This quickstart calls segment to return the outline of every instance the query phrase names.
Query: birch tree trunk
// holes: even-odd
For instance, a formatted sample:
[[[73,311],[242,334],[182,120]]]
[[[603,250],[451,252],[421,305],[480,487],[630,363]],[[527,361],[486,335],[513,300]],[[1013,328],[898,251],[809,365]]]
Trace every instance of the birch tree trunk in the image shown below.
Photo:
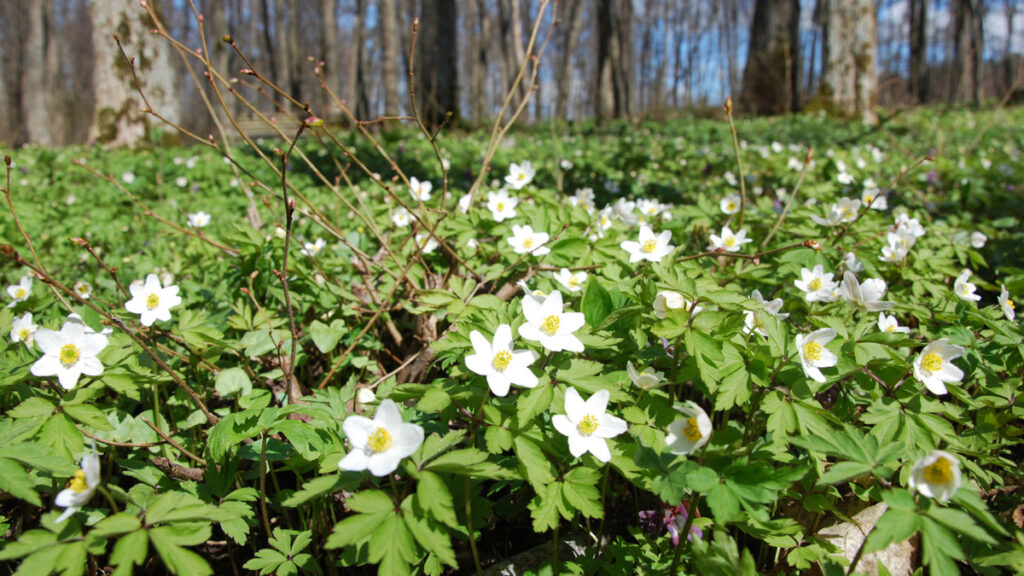
[[[874,108],[877,101],[878,84],[876,60],[877,42],[875,5],[873,0],[823,0],[825,19],[823,49],[824,70],[818,97],[828,102],[833,112],[845,116],[857,118],[867,124],[877,124],[879,118]]]
[[[170,45],[150,32],[154,25],[136,0],[106,0],[89,3],[93,37],[95,111],[88,139],[110,146],[134,145],[145,140],[148,130],[149,120],[132,85],[131,69],[123,60],[113,36],[117,35],[129,57],[135,58],[135,69],[142,87],[155,111],[172,122],[179,122],[181,114],[177,84],[170,61]]]

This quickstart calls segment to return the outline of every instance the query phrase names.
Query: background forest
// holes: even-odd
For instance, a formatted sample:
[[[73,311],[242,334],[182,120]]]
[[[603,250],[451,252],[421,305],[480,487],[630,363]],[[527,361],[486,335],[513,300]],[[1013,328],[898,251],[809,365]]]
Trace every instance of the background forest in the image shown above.
[[[923,103],[976,104],[987,98],[1001,98],[1019,86],[1024,39],[1022,0],[634,0],[560,0],[541,17],[545,27],[557,19],[538,65],[536,92],[521,121],[659,117],[673,111],[717,107],[728,94],[737,98],[737,113],[779,113],[809,106],[832,107],[873,120],[873,106],[899,107]],[[251,66],[300,101],[309,100],[317,110],[331,102],[312,72],[321,63],[328,86],[361,118],[408,114],[409,49],[414,18],[422,23],[417,61],[429,74],[419,71],[421,110],[428,118],[453,110],[461,122],[477,126],[493,117],[514,80],[541,3],[535,0],[227,0],[197,3],[205,18],[205,30],[214,69],[252,87],[240,70],[249,66],[220,38],[229,33],[245,51]],[[170,45],[150,35],[134,0],[91,2],[84,0],[6,0],[0,4],[0,109],[0,141],[57,145],[121,138],[103,129],[103,113],[137,114],[122,103],[130,94],[116,87],[128,76],[110,36],[116,33],[130,50],[141,44],[141,72],[152,89],[153,107],[188,129],[204,134],[213,127],[183,59],[173,56]],[[200,47],[199,29],[184,1],[154,1],[170,34],[192,49]],[[517,87],[516,101],[525,97],[526,83]],[[274,109],[273,97],[261,102],[267,112]]]

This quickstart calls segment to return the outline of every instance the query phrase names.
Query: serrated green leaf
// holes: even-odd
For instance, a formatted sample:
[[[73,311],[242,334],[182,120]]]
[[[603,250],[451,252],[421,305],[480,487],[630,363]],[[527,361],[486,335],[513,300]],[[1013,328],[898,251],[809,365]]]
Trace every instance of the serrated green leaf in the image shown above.
[[[422,471],[418,480],[417,493],[421,507],[426,511],[431,514],[434,519],[452,528],[456,528],[458,523],[455,513],[453,497],[447,485],[439,475],[429,471]]]
[[[16,419],[43,416],[48,416],[56,410],[56,406],[50,401],[40,397],[32,397],[27,399],[15,407],[8,411],[8,415]]]
[[[535,532],[541,533],[554,528],[558,522],[559,514],[558,505],[559,491],[557,486],[553,483],[542,487],[537,493],[528,505],[533,521],[532,525]]]
[[[868,535],[864,545],[864,553],[866,554],[887,548],[891,543],[900,542],[908,538],[918,530],[918,517],[915,511],[911,511],[889,508],[877,521],[874,528]]]
[[[364,490],[349,497],[346,502],[350,509],[356,512],[367,514],[379,513],[394,510],[395,505],[391,498],[384,492],[380,490]]]
[[[125,512],[121,512],[105,518],[96,524],[90,532],[90,536],[95,536],[106,537],[135,531],[141,527],[141,523],[136,515]]]
[[[205,559],[194,552],[162,539],[154,531],[150,531],[150,540],[154,548],[169,571],[177,576],[208,576],[213,574],[213,570]]]
[[[98,408],[89,404],[68,404],[62,406],[62,411],[75,420],[85,425],[101,431],[109,431],[115,429],[110,424],[104,412]]]
[[[282,505],[294,508],[300,506],[313,499],[322,497],[338,489],[343,483],[343,478],[337,474],[318,477],[311,480],[302,485],[301,489],[295,492],[288,498],[282,502]]]
[[[314,320],[310,325],[309,330],[310,335],[315,345],[322,353],[327,354],[334,350],[340,340],[348,330],[343,320],[335,319],[328,325],[323,323],[318,320]]]
[[[555,471],[554,467],[539,445],[528,437],[520,435],[513,438],[513,447],[518,460],[521,473],[534,488],[539,491],[541,487],[550,483],[555,479]]]
[[[485,442],[488,452],[492,454],[500,454],[512,448],[513,440],[511,432],[508,430],[499,426],[488,426],[484,434]]]
[[[21,465],[11,460],[4,458],[0,458],[0,490],[26,501],[38,507],[42,507],[42,502],[38,494],[35,489],[35,485],[30,475],[23,469]]]
[[[540,385],[520,395],[517,400],[517,417],[520,427],[525,429],[530,425],[535,417],[545,410],[549,408],[553,399],[553,390],[552,386],[546,385]]]

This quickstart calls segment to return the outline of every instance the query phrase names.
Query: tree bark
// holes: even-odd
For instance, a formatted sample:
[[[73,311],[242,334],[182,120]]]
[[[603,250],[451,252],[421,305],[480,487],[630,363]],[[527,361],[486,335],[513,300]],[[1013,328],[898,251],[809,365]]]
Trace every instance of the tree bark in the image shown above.
[[[30,2],[28,8],[28,32],[25,45],[25,55],[24,96],[22,113],[25,119],[28,141],[47,148],[56,145],[55,126],[60,111],[53,109],[54,100],[47,79],[47,65],[48,53],[55,50],[50,41],[51,30],[47,18],[46,2]]]
[[[397,26],[397,18],[395,0],[381,0],[380,7],[382,58],[382,66],[384,89],[384,110],[387,115],[398,115],[400,108],[399,81],[399,58]]]
[[[798,108],[799,68],[799,30],[800,8],[799,0],[756,0],[750,31],[749,54],[743,78],[743,85],[739,105],[742,110],[755,114],[779,114]]]
[[[324,67],[323,73],[325,84],[334,94],[338,95],[339,81],[341,70],[341,60],[337,13],[337,0],[321,0],[320,9],[320,21],[323,31],[321,38],[321,50]],[[335,110],[335,104],[325,92],[322,99],[323,115],[330,116]]]
[[[824,70],[818,97],[827,102],[832,112],[849,117],[855,117],[867,124],[877,124],[879,118],[874,108],[877,101],[878,86],[876,60],[877,44],[875,5],[873,0],[823,0],[825,22],[823,48]]]
[[[911,0],[910,13],[910,95],[912,104],[921,104],[927,101],[928,97],[927,66],[927,14],[928,0]]]
[[[597,38],[598,48],[595,90],[595,116],[601,120],[630,117],[632,113],[633,83],[632,79],[633,59],[633,10],[631,2],[620,2],[613,0],[599,0],[597,7]]]
[[[456,0],[423,0],[415,59],[415,76],[417,103],[421,119],[429,126],[435,127],[444,122],[447,114],[451,112],[456,120],[459,116],[458,107],[458,81],[457,28],[451,25],[457,21]]]
[[[562,51],[559,58],[558,73],[556,79],[556,99],[555,120],[566,120],[568,116],[573,76],[573,60],[578,45],[583,19],[583,2],[579,0],[566,0],[565,32],[563,38]]]
[[[952,0],[954,34],[954,49],[952,65],[952,74],[948,99],[950,103],[966,103],[978,104],[980,100],[983,41],[983,16],[981,0]]]
[[[117,35],[129,57],[134,57],[136,74],[154,110],[172,122],[180,121],[179,87],[170,62],[169,44],[149,32],[154,24],[136,0],[107,0],[90,3],[90,19],[92,23],[94,65],[93,86],[95,97],[95,111],[88,139],[110,146],[131,145],[144,141],[147,134],[148,120],[132,84],[131,70],[124,61],[112,36]]]

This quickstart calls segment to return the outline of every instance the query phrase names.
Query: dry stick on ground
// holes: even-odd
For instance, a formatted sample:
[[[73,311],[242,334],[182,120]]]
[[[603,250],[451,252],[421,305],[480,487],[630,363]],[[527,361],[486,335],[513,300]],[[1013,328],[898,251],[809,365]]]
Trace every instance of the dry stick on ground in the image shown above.
[[[152,422],[145,417],[141,417],[142,421],[148,425],[152,429],[165,441],[184,455],[199,464],[205,467],[207,462],[203,459],[193,454],[175,441]]]

